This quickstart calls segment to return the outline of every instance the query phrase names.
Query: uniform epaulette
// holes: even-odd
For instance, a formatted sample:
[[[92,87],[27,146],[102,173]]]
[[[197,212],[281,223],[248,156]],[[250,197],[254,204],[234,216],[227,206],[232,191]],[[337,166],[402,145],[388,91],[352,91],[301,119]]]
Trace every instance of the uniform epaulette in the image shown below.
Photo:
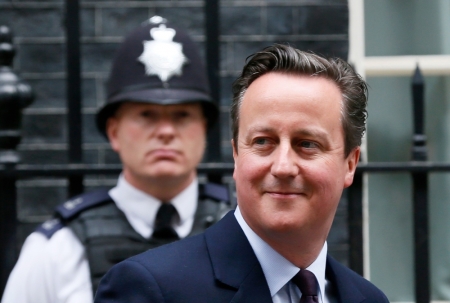
[[[201,189],[200,196],[203,197],[211,198],[218,201],[223,201],[227,203],[230,203],[229,191],[227,187],[223,185],[212,183],[201,184]]]
[[[61,220],[57,218],[53,218],[46,221],[39,226],[38,227],[35,231],[43,234],[49,239],[52,237],[55,232],[61,229],[64,225],[61,221]]]
[[[56,207],[56,218],[49,219],[40,225],[35,231],[44,234],[47,238],[51,238],[53,234],[65,226],[64,221],[70,220],[84,210],[85,210],[109,200],[110,198],[108,192],[108,188],[99,190],[83,194],[74,197],[62,204]]]
[[[57,215],[58,215],[65,220],[69,220],[80,213],[82,211],[97,205],[106,201],[110,200],[108,192],[108,188],[99,190],[83,194],[74,197],[61,205],[57,206],[56,211]]]

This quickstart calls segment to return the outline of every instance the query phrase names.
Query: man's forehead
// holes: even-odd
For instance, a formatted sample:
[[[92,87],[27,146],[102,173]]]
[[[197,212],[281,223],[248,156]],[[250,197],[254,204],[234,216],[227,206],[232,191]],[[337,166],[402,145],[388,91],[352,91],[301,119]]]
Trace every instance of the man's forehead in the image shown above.
[[[275,102],[280,105],[284,105],[288,104],[295,105],[295,99],[299,97],[304,98],[310,98],[312,102],[310,104],[315,105],[319,105],[324,102],[320,100],[327,93],[327,99],[340,106],[344,103],[341,89],[337,83],[330,79],[324,76],[296,74],[294,73],[269,72],[259,77],[252,82],[243,93],[240,104],[240,108],[250,105],[253,106],[268,100],[272,103]],[[285,83],[289,83],[286,87]],[[286,95],[289,99],[286,100]]]
[[[255,79],[248,85],[247,89],[243,92],[242,101],[244,101],[246,96],[249,93],[247,92],[256,90],[261,91],[271,88],[277,89],[278,87],[275,83],[281,83],[287,80],[291,82],[296,82],[298,85],[292,85],[287,88],[288,91],[295,91],[300,88],[309,88],[321,91],[327,87],[336,91],[341,95],[342,93],[341,89],[337,83],[324,75],[316,74],[308,75],[310,74],[301,74],[293,72],[283,72],[273,71],[264,74]],[[261,81],[265,83],[265,85],[260,85]],[[284,87],[283,90],[286,90]]]
[[[244,95],[241,104],[239,126],[243,136],[251,136],[258,133],[276,134],[282,132],[293,137],[325,138],[329,137],[330,130],[338,127],[343,131],[341,122],[342,114],[342,94],[336,83],[329,79],[321,77],[273,72],[261,76],[259,82],[254,81]]]

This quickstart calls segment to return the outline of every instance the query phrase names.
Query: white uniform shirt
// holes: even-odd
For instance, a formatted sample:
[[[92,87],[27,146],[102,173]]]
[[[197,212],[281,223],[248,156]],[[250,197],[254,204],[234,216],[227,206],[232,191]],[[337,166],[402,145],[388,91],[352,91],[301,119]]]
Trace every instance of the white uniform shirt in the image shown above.
[[[93,302],[93,296],[88,262],[85,253],[84,247],[72,231],[65,227],[57,231],[49,240],[44,234],[35,232],[28,236],[22,248],[18,261],[10,275],[3,295],[1,303],[88,303]],[[154,219],[161,202],[145,193],[131,186],[121,175],[116,186],[108,192],[118,207],[122,210],[133,228],[145,238],[149,238],[153,232]],[[181,238],[186,237],[192,228],[198,201],[198,181],[196,178],[187,188],[171,201],[177,210],[181,221],[174,227]]]
[[[290,280],[301,270],[285,258],[276,251],[256,234],[248,225],[242,216],[239,207],[237,207],[234,214],[243,231],[250,243],[261,266],[270,290],[273,303],[298,303],[301,297],[301,293],[298,287]],[[318,295],[319,303],[331,303],[335,301],[332,295],[326,292],[326,287],[328,282],[325,278],[326,261],[327,251],[327,243],[325,242],[321,251],[316,259],[307,269],[315,275],[319,285],[319,291]]]

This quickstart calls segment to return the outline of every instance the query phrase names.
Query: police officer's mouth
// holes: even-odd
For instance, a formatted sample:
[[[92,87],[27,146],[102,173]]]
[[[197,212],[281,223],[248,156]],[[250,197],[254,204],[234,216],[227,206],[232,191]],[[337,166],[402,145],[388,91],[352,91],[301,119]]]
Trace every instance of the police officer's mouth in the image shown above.
[[[180,154],[181,153],[177,150],[171,149],[156,149],[149,152],[149,154],[153,157],[170,159],[178,157]]]

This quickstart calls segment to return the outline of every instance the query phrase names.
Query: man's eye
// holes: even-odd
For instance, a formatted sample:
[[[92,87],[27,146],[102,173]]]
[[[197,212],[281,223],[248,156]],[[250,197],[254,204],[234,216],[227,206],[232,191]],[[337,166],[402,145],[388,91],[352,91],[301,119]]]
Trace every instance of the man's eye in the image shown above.
[[[313,142],[309,141],[302,141],[301,140],[300,145],[302,148],[306,148],[310,149],[313,148],[317,148],[317,144]]]
[[[259,138],[255,139],[254,143],[258,145],[263,145],[267,143],[267,139],[263,138]]]

